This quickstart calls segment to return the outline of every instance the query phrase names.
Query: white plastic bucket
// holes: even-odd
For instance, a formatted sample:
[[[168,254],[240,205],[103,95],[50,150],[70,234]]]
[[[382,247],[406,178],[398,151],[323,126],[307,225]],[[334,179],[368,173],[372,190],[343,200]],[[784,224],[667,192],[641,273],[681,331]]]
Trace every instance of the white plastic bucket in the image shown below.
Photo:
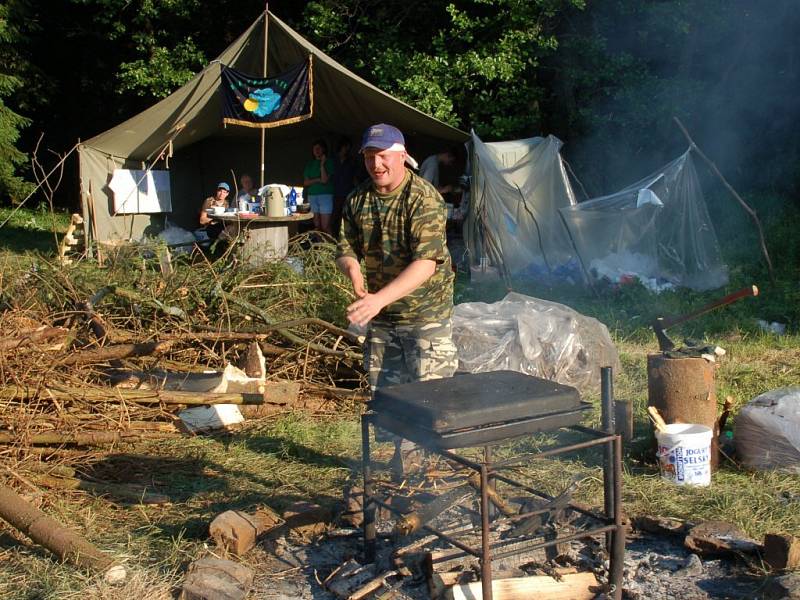
[[[656,437],[658,445],[658,456],[662,478],[678,485],[708,486],[711,482],[711,468],[710,461],[711,453],[712,429],[706,426],[697,424],[676,424],[668,424],[665,431],[656,431]]]

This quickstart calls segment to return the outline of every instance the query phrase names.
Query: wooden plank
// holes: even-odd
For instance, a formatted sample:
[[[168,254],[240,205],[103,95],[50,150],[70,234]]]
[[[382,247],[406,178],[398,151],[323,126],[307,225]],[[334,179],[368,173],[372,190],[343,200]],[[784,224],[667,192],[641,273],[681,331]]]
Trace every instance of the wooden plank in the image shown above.
[[[493,600],[526,600],[537,597],[546,598],[550,600],[592,600],[596,595],[597,581],[593,573],[579,573],[563,575],[560,582],[549,576],[535,576],[492,580],[492,592]],[[447,600],[483,600],[481,582],[472,582],[454,586],[445,592],[443,597]]]

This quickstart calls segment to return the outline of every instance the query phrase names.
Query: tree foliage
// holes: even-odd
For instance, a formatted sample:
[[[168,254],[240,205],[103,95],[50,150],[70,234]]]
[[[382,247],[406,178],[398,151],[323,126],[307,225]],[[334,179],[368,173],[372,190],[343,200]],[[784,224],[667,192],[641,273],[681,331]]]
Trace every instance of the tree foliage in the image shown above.
[[[25,83],[18,74],[22,71],[22,58],[16,50],[16,46],[20,40],[20,33],[14,26],[13,13],[16,8],[14,2],[0,2],[0,196],[7,196],[13,200],[19,200],[30,191],[32,186],[21,177],[19,168],[27,162],[27,155],[17,148],[21,130],[28,125],[30,121],[13,110],[4,101]]]

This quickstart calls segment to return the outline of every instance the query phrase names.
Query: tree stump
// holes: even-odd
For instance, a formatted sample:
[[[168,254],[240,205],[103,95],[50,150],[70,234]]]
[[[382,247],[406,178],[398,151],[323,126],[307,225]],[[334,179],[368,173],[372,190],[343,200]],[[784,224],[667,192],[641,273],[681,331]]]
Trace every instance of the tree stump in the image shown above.
[[[650,354],[648,358],[648,405],[656,407],[667,424],[676,423],[688,423],[709,426],[713,432],[711,448],[711,465],[712,471],[717,468],[719,460],[717,401],[715,387],[715,364],[701,358],[669,358],[659,354]]]

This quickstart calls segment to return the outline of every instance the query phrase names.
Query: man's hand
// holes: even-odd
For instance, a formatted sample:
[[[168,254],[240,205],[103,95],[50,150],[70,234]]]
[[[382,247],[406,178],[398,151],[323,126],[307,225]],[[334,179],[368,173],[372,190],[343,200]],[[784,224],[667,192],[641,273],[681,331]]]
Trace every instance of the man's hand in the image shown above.
[[[346,314],[349,322],[364,328],[386,305],[374,294],[365,293],[365,295],[347,307]]]

